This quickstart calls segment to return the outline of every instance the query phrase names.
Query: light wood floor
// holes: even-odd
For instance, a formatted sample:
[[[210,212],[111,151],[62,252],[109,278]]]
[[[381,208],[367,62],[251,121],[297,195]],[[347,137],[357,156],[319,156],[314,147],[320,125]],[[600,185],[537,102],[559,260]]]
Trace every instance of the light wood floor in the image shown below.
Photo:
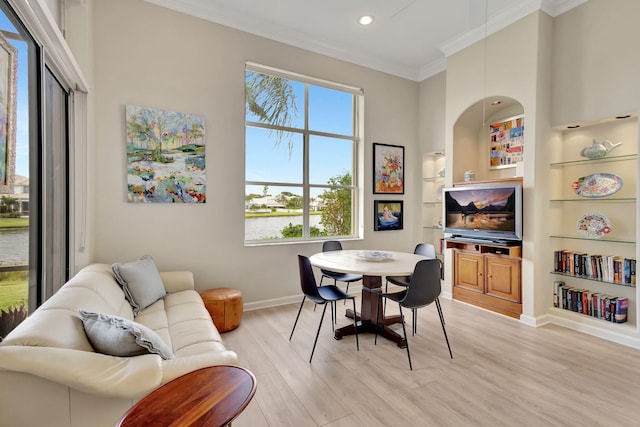
[[[417,335],[409,338],[414,370],[410,372],[405,350],[381,337],[375,347],[373,334],[360,335],[360,352],[356,351],[355,338],[351,336],[338,341],[333,339],[328,309],[312,364],[308,362],[321,312],[320,308],[314,312],[312,303],[305,304],[292,341],[288,340],[299,304],[246,312],[239,328],[223,335],[227,347],[237,351],[243,365],[254,373],[258,382],[256,395],[244,412],[233,423],[233,427],[330,426],[593,426],[640,425],[640,351],[557,326],[533,328],[513,320],[455,301],[441,299],[448,334],[454,358],[450,360],[434,304],[419,311]],[[338,305],[338,327],[347,324],[350,319],[344,317],[344,306]]]

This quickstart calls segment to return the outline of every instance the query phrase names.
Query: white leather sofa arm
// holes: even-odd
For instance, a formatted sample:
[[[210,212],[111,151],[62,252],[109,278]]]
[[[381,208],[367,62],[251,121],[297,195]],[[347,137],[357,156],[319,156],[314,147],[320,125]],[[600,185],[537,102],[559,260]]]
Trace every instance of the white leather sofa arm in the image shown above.
[[[162,381],[162,359],[156,355],[145,355],[133,357],[116,357],[85,351],[61,348],[24,346],[6,346],[0,348],[0,371],[10,367],[11,371],[26,373],[58,383],[80,391],[100,396],[133,399],[138,399],[160,386]]]
[[[165,287],[166,291],[170,293],[187,290],[195,290],[195,285],[193,273],[190,271],[175,271],[173,272],[160,272],[160,275]]]

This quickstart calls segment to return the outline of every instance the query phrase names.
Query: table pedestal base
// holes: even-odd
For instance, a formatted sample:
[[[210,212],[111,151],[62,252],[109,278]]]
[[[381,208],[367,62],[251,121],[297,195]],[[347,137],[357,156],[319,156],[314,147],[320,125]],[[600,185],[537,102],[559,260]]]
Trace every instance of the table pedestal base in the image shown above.
[[[381,276],[364,276],[363,278],[363,283],[361,309],[361,314],[355,313],[350,309],[346,309],[346,317],[357,320],[357,329],[358,334],[365,332],[372,333],[376,333],[376,318],[377,304],[380,297],[381,289]],[[382,310],[382,303],[378,315],[378,334],[396,343],[401,348],[406,348],[406,340],[400,335],[387,326],[401,321],[401,316],[399,315],[384,317]],[[338,340],[345,336],[355,334],[356,328],[352,323],[344,327],[336,329],[333,337]]]

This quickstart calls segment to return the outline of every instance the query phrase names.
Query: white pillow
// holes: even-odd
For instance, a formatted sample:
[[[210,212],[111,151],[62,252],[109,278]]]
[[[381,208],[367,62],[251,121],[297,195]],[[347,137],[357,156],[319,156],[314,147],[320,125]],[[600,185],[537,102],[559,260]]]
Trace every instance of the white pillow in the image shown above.
[[[97,352],[113,356],[128,357],[151,353],[160,355],[164,359],[171,359],[175,357],[171,350],[158,334],[144,325],[120,317],[87,311],[80,308],[79,313],[82,320],[85,332],[93,347]]]
[[[112,265],[112,270],[116,280],[121,286],[125,294],[126,298],[132,306],[134,316],[137,316],[140,312],[160,299],[165,297],[167,293],[153,259],[150,255],[144,255],[140,260],[128,263],[116,263]]]

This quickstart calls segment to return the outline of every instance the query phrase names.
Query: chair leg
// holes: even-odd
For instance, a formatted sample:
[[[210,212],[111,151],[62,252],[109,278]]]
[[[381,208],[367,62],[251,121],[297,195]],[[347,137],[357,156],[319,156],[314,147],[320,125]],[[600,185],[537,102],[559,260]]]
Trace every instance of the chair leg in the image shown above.
[[[382,297],[381,297],[379,293],[378,296],[376,304],[376,323],[375,334],[374,345],[377,345],[377,340],[379,325],[379,310]],[[386,305],[386,300],[385,303]]]
[[[413,308],[412,311],[412,336],[414,336],[417,331],[417,309]]]
[[[412,370],[412,364],[410,354],[409,345],[409,341],[407,336],[403,313],[401,304],[399,304],[399,307],[403,332],[406,344],[407,354],[410,367],[410,370]]]
[[[332,320],[334,325],[337,324],[337,310],[336,306],[337,302],[335,301],[334,301],[330,304],[332,304]]]
[[[306,298],[306,296],[303,296],[303,298],[297,315],[291,332],[289,340],[291,340],[292,337],[298,320],[304,303]]]
[[[385,294],[388,293],[388,280],[386,280],[385,283]],[[386,312],[386,298],[385,298],[383,310],[383,316]]]
[[[357,320],[355,314],[354,317],[354,330],[356,339],[357,351],[359,351],[359,343],[357,327]],[[351,298],[353,302],[353,306],[354,314],[356,313],[356,307],[355,298]]]
[[[325,302],[319,325],[316,335],[311,355],[309,361],[309,363],[311,363],[316,346],[323,320],[326,310],[327,305]]]
[[[439,312],[440,318],[443,325],[445,323],[444,320],[442,313],[441,307],[440,305],[439,298],[436,298],[435,301],[437,307]]]
[[[348,294],[348,291],[350,283],[349,282],[345,282],[346,284],[346,288],[345,293]],[[345,299],[343,304],[347,305],[346,304],[346,299]]]
[[[439,304],[436,305],[436,306],[438,310],[440,317],[442,328],[446,342],[447,344],[451,359],[453,358],[452,353],[446,331],[445,326],[445,324],[443,314],[441,308]]]

